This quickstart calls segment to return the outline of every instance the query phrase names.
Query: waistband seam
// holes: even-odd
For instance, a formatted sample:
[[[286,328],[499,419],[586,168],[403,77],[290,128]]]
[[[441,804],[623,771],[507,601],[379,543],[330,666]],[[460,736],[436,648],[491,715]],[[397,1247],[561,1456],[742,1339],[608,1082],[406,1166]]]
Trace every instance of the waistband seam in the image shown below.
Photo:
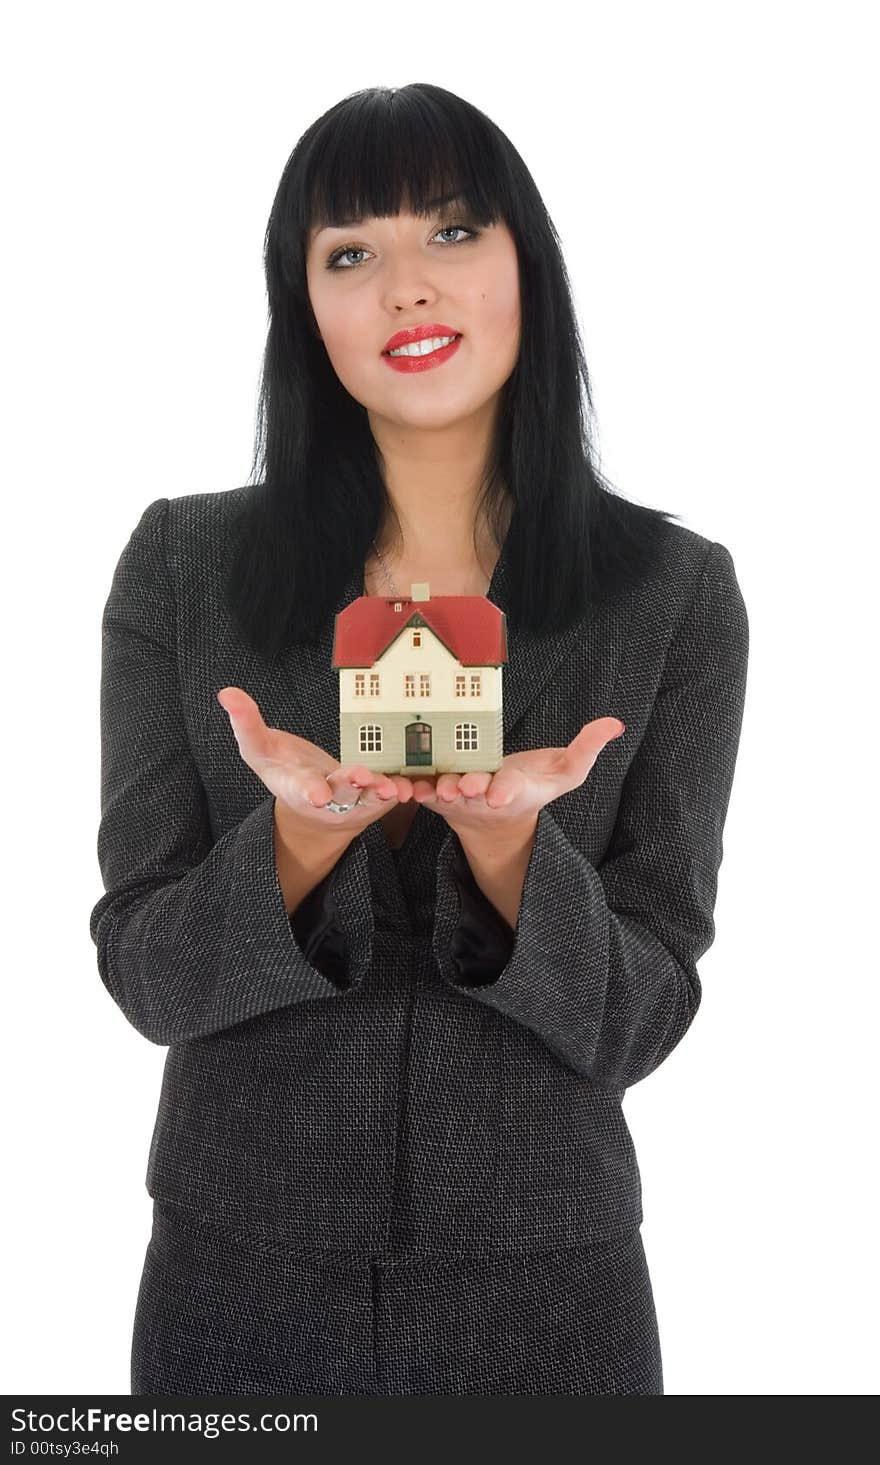
[[[485,1261],[553,1256],[561,1253],[597,1249],[638,1233],[643,1221],[630,1222],[595,1236],[543,1247],[521,1250],[474,1248],[457,1250],[424,1248],[402,1250],[325,1247],[318,1244],[285,1246],[264,1233],[241,1230],[170,1202],[153,1198],[154,1216],[197,1234],[212,1235],[228,1243],[272,1253],[282,1258],[323,1259],[377,1266],[413,1261]]]

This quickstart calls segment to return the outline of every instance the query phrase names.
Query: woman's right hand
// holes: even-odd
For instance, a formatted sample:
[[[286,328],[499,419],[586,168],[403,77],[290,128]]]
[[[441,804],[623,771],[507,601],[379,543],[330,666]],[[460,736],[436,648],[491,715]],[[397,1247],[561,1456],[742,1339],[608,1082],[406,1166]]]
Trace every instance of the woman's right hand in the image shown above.
[[[266,726],[256,702],[240,687],[225,687],[216,696],[227,714],[242,757],[273,794],[301,821],[306,832],[331,831],[336,825],[360,830],[389,811],[398,802],[407,802],[413,795],[412,781],[402,775],[386,775],[361,764],[341,765],[317,745],[294,734]],[[344,815],[325,810],[327,802],[352,803],[360,796],[360,802]]]

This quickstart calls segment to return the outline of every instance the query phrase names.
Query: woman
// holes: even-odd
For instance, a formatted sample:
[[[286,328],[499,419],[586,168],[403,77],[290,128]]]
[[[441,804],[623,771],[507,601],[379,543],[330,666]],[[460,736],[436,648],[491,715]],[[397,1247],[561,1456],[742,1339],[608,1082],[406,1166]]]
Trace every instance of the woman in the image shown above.
[[[533,181],[511,143],[482,113],[445,90],[421,84],[348,96],[306,131],[285,167],[267,230],[265,255],[270,309],[254,487],[157,500],[145,510],[118,563],[103,618],[101,867],[106,889],[90,920],[103,982],[137,1030],[169,1049],[146,1175],[155,1213],[135,1315],[131,1391],[176,1394],[663,1393],[658,1327],[643,1245],[640,1173],[620,1103],[680,1042],[701,1000],[696,962],[714,938],[713,909],[745,696],[749,623],[728,549],[614,493],[598,472],[586,427],[589,381],[558,241]],[[381,768],[378,756],[341,767],[334,617],[361,595],[399,600],[426,581],[433,596],[484,596],[505,615],[504,758],[492,772]],[[422,354],[389,354],[416,336]]]

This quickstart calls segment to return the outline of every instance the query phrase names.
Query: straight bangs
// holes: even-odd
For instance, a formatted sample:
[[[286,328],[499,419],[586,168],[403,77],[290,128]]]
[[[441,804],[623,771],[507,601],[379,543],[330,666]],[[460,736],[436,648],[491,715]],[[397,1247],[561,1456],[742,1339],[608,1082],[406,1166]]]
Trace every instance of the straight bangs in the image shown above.
[[[481,227],[504,221],[518,238],[526,231],[517,227],[523,196],[522,184],[510,172],[509,146],[491,120],[472,105],[436,86],[411,89],[374,88],[349,96],[319,119],[300,141],[286,177],[289,186],[278,191],[266,239],[285,258],[288,287],[302,289],[308,245],[312,232],[325,227],[349,227],[373,217],[390,217],[407,212],[425,218],[457,207]]]

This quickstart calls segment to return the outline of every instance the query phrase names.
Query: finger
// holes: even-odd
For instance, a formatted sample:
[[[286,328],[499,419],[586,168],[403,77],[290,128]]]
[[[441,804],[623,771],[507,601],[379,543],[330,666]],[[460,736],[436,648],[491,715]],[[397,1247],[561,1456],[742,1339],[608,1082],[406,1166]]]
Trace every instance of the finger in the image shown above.
[[[382,803],[397,798],[398,788],[393,777],[382,772],[369,769],[366,765],[350,765],[337,771],[347,779],[354,789],[365,797],[369,793],[373,802],[377,797]]]
[[[583,726],[564,751],[564,762],[569,769],[580,770],[586,758],[590,767],[608,743],[625,733],[625,726],[620,719],[606,716],[595,720]]]
[[[393,779],[384,773],[371,770],[365,765],[349,765],[333,771],[328,777],[334,791],[334,797],[340,802],[352,802],[360,798],[361,803],[373,805],[377,803],[387,803],[397,799],[397,787]]]
[[[327,778],[314,772],[307,772],[302,775],[300,786],[306,800],[315,808],[323,808],[332,800],[336,799],[337,802],[353,802],[354,794],[351,800],[337,798],[333,788]]]
[[[392,781],[396,787],[398,800],[403,803],[410,801],[414,795],[414,786],[411,780],[403,775],[391,775]]]
[[[438,802],[447,803],[454,803],[460,796],[460,792],[458,787],[460,775],[453,773],[442,773],[436,781],[436,793]]]
[[[217,693],[217,699],[229,717],[233,733],[240,747],[247,746],[253,754],[265,754],[267,737],[269,730],[263,719],[257,704],[243,689],[236,687],[227,687]]]
[[[345,772],[337,767],[327,774],[311,768],[301,770],[299,774],[299,782],[309,801],[314,807],[323,808],[331,801],[354,804],[363,792],[359,786],[355,786]]]
[[[504,808],[513,802],[521,791],[526,780],[522,772],[513,767],[508,767],[500,769],[493,777],[490,786],[486,793],[486,803],[491,808]]]
[[[494,776],[490,773],[473,770],[462,775],[459,781],[459,790],[466,799],[485,795],[492,782]]]
[[[307,791],[308,800],[316,808],[324,808],[332,801],[340,804],[361,805],[376,802],[369,795],[369,791],[352,784],[347,780],[333,779],[332,775],[324,776],[311,773],[304,778],[302,785]]]

